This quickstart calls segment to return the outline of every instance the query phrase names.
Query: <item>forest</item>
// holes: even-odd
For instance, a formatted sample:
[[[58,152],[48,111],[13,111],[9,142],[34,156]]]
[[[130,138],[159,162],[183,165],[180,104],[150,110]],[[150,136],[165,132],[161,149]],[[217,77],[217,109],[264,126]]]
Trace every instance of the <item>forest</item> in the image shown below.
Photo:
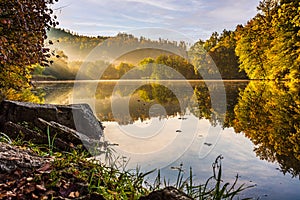
[[[221,33],[214,32],[206,41],[200,40],[193,45],[188,49],[184,41],[178,43],[175,41],[171,42],[167,40],[152,41],[143,37],[137,38],[132,35],[121,33],[114,37],[94,37],[80,36],[65,30],[52,28],[48,33],[51,42],[56,41],[53,46],[57,51],[60,59],[54,58],[54,63],[44,71],[44,75],[51,75],[59,79],[73,79],[84,59],[89,53],[94,48],[105,40],[110,40],[103,45],[112,51],[118,50],[116,47],[126,48],[129,46],[136,46],[139,50],[136,52],[132,52],[118,59],[118,63],[123,62],[124,67],[121,73],[118,69],[123,68],[113,63],[108,70],[111,76],[105,75],[106,79],[117,79],[148,57],[155,59],[159,56],[164,55],[170,55],[171,53],[156,49],[160,46],[167,46],[172,50],[176,49],[183,55],[197,53],[198,59],[203,60],[202,64],[196,64],[195,71],[206,62],[207,56],[211,57],[223,79],[258,79],[295,80],[299,79],[299,3],[296,1],[267,1],[262,1],[258,7],[258,12],[256,16],[248,21],[245,25],[237,25],[236,30],[232,31],[225,30]],[[183,65],[180,72],[187,78],[199,78],[196,73],[191,75],[188,68],[186,73]],[[156,48],[145,50],[140,50],[146,44],[152,44]],[[187,61],[193,63],[188,58]]]
[[[93,37],[81,36],[70,31],[54,28],[57,23],[52,17],[50,9],[46,8],[40,10],[49,14],[47,18],[37,20],[36,13],[31,12],[30,7],[25,11],[20,10],[20,16],[12,15],[11,9],[2,3],[0,13],[0,42],[1,46],[0,53],[0,72],[1,96],[10,99],[33,101],[40,101],[37,97],[30,92],[32,75],[36,78],[69,79],[74,79],[83,61],[91,67],[105,67],[105,71],[100,78],[105,79],[118,79],[140,64],[154,63],[156,65],[168,65],[179,72],[187,79],[202,79],[201,75],[197,72],[202,68],[209,74],[220,73],[222,79],[239,79],[288,80],[299,83],[300,41],[300,15],[299,2],[283,0],[279,1],[269,0],[262,0],[258,7],[258,13],[244,25],[237,25],[234,31],[225,30],[221,33],[214,32],[208,40],[200,40],[188,48],[185,42],[170,41],[162,39],[155,41],[142,37],[138,38],[126,33],[120,33],[114,37],[107,37],[97,36]],[[136,48],[137,51],[128,53],[113,61],[104,59],[93,61],[85,59],[93,49],[100,44],[116,54],[123,48]],[[144,76],[138,75],[133,78],[161,78],[155,72],[148,74],[140,67],[136,74],[147,74]],[[31,21],[27,20],[25,30],[22,23],[24,13],[32,14]],[[205,65],[211,60],[216,64],[217,70],[206,69]],[[147,47],[160,47],[169,48],[169,52],[157,48],[143,49]],[[88,73],[81,79],[90,79]],[[105,52],[103,56],[111,56],[109,52]],[[19,34],[23,37],[15,37]],[[12,23],[17,21],[21,23]]]
[[[141,65],[145,65],[146,61],[158,64],[163,64],[176,70],[182,74],[187,79],[202,79],[197,69],[189,58],[190,54],[202,52],[199,58],[207,55],[212,58],[220,73],[223,79],[249,79],[243,70],[239,70],[238,58],[235,54],[235,45],[236,47],[235,32],[224,30],[220,35],[216,32],[206,41],[201,40],[195,44],[188,50],[187,45],[184,41],[179,42],[160,39],[158,41],[147,39],[143,37],[137,38],[132,35],[121,33],[114,37],[107,38],[99,37],[92,37],[80,36],[65,30],[52,28],[48,33],[49,41],[54,44],[51,48],[56,52],[56,56],[52,56],[53,63],[43,71],[39,70],[35,71],[34,75],[41,75],[51,76],[57,79],[74,79],[81,65],[88,62],[91,68],[107,68],[101,79],[118,79],[131,70]],[[114,57],[110,53],[118,54],[119,48],[125,51],[128,49],[136,48],[137,49],[121,56],[112,62],[108,60],[104,60],[84,61],[85,57],[98,45],[102,45],[111,52],[107,52],[107,57]],[[154,74],[149,74],[145,77],[158,77]],[[137,73],[146,73],[142,70],[137,70]],[[87,79],[91,79],[88,75],[82,78]],[[200,46],[201,50],[195,50]],[[162,49],[169,49],[167,51]],[[138,74],[136,77],[140,77]]]

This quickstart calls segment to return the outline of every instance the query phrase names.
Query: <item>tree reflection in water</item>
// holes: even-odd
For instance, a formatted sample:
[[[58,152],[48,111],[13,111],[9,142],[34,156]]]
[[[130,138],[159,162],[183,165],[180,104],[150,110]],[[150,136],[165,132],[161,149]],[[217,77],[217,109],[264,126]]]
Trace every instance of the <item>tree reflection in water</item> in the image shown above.
[[[130,98],[129,105],[130,116],[125,115],[114,116],[111,107],[111,96],[114,90],[116,82],[90,83],[98,85],[95,95],[96,101],[96,112],[99,119],[103,121],[116,121],[122,125],[126,125],[131,124],[138,120],[142,121],[150,119],[153,115],[150,116],[151,107],[156,104],[160,104],[165,109],[165,113],[156,112],[157,117],[166,118],[176,117],[183,114],[187,111],[201,119],[208,119],[212,125],[220,125],[224,128],[233,127],[238,134],[242,132],[256,145],[254,150],[259,158],[272,162],[278,162],[281,170],[284,174],[289,173],[296,177],[300,177],[300,107],[300,102],[299,93],[300,87],[298,83],[284,82],[277,83],[275,82],[252,81],[250,82],[224,82],[227,99],[227,110],[225,114],[218,111],[218,107],[212,108],[209,92],[204,82],[195,82],[190,84],[194,91],[194,96],[191,104],[190,97],[185,97],[182,101],[184,106],[183,110],[174,93],[167,87],[153,83],[146,84],[140,87],[130,96],[124,95],[127,91],[117,91],[120,97],[118,101],[121,107],[125,105],[121,103],[127,98]],[[61,103],[66,104],[71,102],[65,102],[67,96],[72,96],[72,84],[68,85],[44,85],[46,96],[45,98],[48,103]],[[209,90],[217,93],[219,87],[217,83]],[[179,91],[182,90],[180,83],[176,83]]]
[[[234,128],[236,132],[244,132],[245,134],[256,146],[254,150],[259,158],[272,162],[278,162],[280,166],[281,170],[284,174],[289,173],[294,177],[299,176],[300,172],[300,113],[299,84],[284,82],[281,83],[256,81],[254,82],[250,82],[246,89],[240,93],[240,97],[238,103],[235,107],[234,111],[235,113]]]

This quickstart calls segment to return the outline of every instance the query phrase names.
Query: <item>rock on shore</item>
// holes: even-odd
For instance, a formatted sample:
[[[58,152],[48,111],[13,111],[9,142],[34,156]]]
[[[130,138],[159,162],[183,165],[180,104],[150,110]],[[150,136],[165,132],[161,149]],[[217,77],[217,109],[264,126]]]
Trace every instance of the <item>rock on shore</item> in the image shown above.
[[[101,123],[94,115],[89,105],[85,104],[60,105],[44,104],[38,104],[5,100],[0,103],[0,131],[8,135],[11,139],[22,138],[25,140],[30,140],[37,144],[44,143],[48,144],[48,134],[47,130],[49,129],[49,133],[52,139],[55,135],[55,143],[56,147],[63,150],[67,150],[75,145],[82,144],[86,147],[94,146],[103,134],[103,128]]]

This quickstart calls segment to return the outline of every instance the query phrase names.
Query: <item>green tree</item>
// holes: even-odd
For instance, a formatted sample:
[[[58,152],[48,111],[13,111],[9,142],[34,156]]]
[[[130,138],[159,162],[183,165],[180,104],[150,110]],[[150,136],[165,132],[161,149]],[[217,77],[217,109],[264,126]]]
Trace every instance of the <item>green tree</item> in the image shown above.
[[[204,45],[203,46],[206,51],[209,51],[210,50],[218,44],[219,40],[219,34],[217,32],[213,32],[209,39],[205,41]]]
[[[186,59],[180,56],[174,55],[161,55],[156,58],[155,63],[161,65],[169,67],[173,69],[182,75],[186,79],[199,79],[200,77],[198,75],[197,71],[194,70],[194,66]],[[175,77],[176,77],[176,75],[169,72],[170,71],[161,72],[160,70],[159,74],[160,72],[161,77],[172,79]]]
[[[221,34],[214,32],[208,40],[204,41],[200,40],[192,46],[189,52],[190,58],[192,62],[196,68],[195,70],[200,70],[208,79],[214,74],[220,74],[223,79],[246,79],[248,78],[245,73],[244,70],[239,68],[238,58],[235,52],[236,45],[236,41],[235,32],[231,31],[224,30]],[[216,67],[213,66],[216,65]]]
[[[208,50],[209,55],[211,56],[215,63],[222,77],[222,79],[247,79],[247,77],[244,71],[245,70],[240,70],[239,67],[238,58],[235,53],[236,43],[235,32],[231,31],[224,30],[218,39],[218,42],[212,48]]]
[[[203,78],[208,79],[213,78],[213,75],[217,73],[218,73],[218,71],[214,71],[214,66],[213,68],[214,62],[211,57],[208,53],[204,46],[205,46],[206,42],[200,40],[194,44],[190,49],[188,53],[190,62],[193,64],[195,72],[200,72],[200,74]]]
[[[53,4],[54,0],[1,0],[0,3],[0,93],[7,98],[16,100],[39,101],[39,98],[35,97],[30,91],[31,86],[30,83],[31,73],[33,69],[32,65],[36,64],[47,65],[47,57],[49,57],[49,49],[44,48],[44,41],[46,38],[46,30],[57,24],[51,17],[53,11],[49,8],[49,4]]]
[[[116,68],[114,69],[116,69],[118,73],[118,77],[116,78],[120,78],[124,75],[129,71],[135,67],[134,65],[122,62],[118,65],[114,67]],[[135,75],[133,74],[132,74],[133,76]],[[135,77],[130,77],[133,78]]]

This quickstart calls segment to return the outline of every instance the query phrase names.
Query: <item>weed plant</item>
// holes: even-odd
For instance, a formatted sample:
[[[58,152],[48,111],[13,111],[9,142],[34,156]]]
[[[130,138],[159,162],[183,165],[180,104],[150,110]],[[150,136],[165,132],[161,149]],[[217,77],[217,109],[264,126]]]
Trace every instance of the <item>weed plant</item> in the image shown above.
[[[238,174],[233,183],[223,183],[222,176],[222,156],[218,156],[212,165],[213,175],[203,184],[195,184],[193,171],[190,167],[188,178],[184,175],[183,164],[175,168],[178,172],[176,182],[172,184],[165,178],[161,177],[160,169],[157,172],[157,176],[152,184],[148,182],[146,177],[157,170],[153,170],[148,172],[141,172],[138,167],[134,170],[126,170],[127,161],[122,157],[114,157],[113,165],[107,165],[102,163],[98,160],[91,158],[90,153],[79,146],[68,152],[56,151],[53,145],[56,137],[50,138],[49,128],[47,129],[48,141],[48,145],[36,145],[30,142],[24,141],[20,139],[12,142],[7,135],[1,134],[0,141],[8,142],[17,145],[25,146],[42,156],[51,156],[54,160],[49,168],[45,185],[48,190],[54,190],[59,191],[62,189],[56,189],[62,185],[78,183],[83,187],[80,190],[80,194],[85,193],[94,193],[101,194],[104,198],[109,200],[118,199],[138,199],[142,196],[146,195],[153,191],[169,186],[172,186],[182,191],[192,198],[201,200],[208,199],[218,200],[221,199],[233,199],[237,198],[241,192],[253,186],[238,185]],[[41,180],[41,175],[36,175],[35,180]],[[103,152],[107,158],[107,152]]]

